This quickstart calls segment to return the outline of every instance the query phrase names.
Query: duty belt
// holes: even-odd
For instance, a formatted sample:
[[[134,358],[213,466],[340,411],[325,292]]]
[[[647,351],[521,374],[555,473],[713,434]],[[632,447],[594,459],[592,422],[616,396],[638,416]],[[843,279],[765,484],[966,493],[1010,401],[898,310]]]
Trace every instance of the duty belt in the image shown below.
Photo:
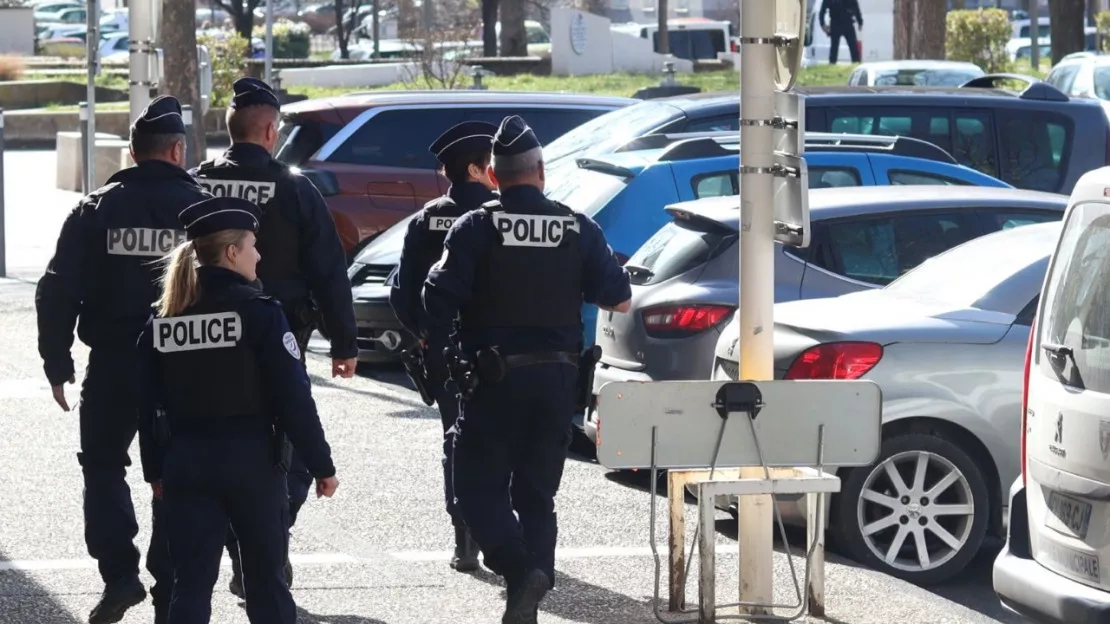
[[[525,354],[507,355],[503,356],[505,364],[509,369],[533,365],[553,363],[562,364],[568,364],[577,367],[581,356],[577,353],[553,351],[555,352],[538,352]]]

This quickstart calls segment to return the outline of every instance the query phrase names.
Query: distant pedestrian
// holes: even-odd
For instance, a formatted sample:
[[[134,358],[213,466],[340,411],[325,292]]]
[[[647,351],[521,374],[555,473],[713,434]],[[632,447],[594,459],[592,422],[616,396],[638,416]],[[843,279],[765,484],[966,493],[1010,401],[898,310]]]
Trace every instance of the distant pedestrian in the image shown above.
[[[830,37],[829,64],[837,64],[840,42],[842,37],[848,47],[852,64],[861,62],[856,28],[853,22],[858,23],[858,28],[862,31],[863,21],[857,0],[823,0],[818,17],[821,28]],[[826,12],[829,17],[829,21],[826,25]]]

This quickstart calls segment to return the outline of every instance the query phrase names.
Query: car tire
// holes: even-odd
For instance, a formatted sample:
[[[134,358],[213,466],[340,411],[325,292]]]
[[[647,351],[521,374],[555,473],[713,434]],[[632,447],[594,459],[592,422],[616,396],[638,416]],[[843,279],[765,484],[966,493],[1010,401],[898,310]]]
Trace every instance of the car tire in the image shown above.
[[[883,441],[879,459],[873,466],[853,469],[842,475],[841,493],[833,498],[830,510],[830,528],[834,541],[854,559],[874,569],[920,585],[944,582],[963,570],[979,551],[987,531],[990,518],[989,490],[981,468],[961,447],[945,439],[930,434],[909,433],[896,435]],[[923,562],[917,549],[923,541],[927,558]],[[892,548],[900,538],[902,542],[890,561]],[[896,483],[890,471],[892,467],[902,483]],[[917,484],[922,465],[925,473]]]

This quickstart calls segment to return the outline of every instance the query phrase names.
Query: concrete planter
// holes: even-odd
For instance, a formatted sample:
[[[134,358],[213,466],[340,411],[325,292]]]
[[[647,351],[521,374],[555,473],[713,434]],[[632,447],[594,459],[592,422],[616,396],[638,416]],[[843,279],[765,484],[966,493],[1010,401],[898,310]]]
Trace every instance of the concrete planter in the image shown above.
[[[52,104],[65,105],[76,105],[87,99],[87,86],[74,82],[40,80],[0,81],[0,107],[9,113],[15,109],[29,109],[42,108]],[[110,88],[96,87],[96,97],[98,102],[119,102],[128,100],[128,92]]]
[[[80,132],[78,113],[74,111],[33,110],[4,112],[4,130],[6,144],[15,147],[45,146],[55,147],[59,132]],[[131,119],[128,111],[97,111],[96,116],[96,131],[126,139],[129,135]],[[209,137],[222,138],[226,135],[225,109],[211,109],[205,117],[205,129]]]

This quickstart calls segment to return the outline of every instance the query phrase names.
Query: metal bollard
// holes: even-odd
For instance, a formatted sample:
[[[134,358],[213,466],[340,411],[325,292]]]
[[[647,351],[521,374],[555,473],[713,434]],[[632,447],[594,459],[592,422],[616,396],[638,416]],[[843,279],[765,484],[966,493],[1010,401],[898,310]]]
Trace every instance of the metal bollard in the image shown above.
[[[488,86],[483,85],[482,79],[487,74],[483,67],[479,66],[474,66],[471,70],[471,75],[474,81],[473,85],[468,88],[471,90],[488,90]]]
[[[0,278],[6,277],[5,215],[5,210],[4,157],[4,118],[3,109],[0,107]]]
[[[186,170],[198,164],[194,162],[195,154],[195,144],[193,122],[193,113],[191,105],[182,105],[182,117],[185,128],[186,142],[185,148],[186,150],[185,156]]]
[[[87,102],[79,102],[79,127],[81,138],[81,152],[82,172],[80,190],[84,195],[92,191],[88,188],[89,170],[89,149],[88,122],[89,114]]]

